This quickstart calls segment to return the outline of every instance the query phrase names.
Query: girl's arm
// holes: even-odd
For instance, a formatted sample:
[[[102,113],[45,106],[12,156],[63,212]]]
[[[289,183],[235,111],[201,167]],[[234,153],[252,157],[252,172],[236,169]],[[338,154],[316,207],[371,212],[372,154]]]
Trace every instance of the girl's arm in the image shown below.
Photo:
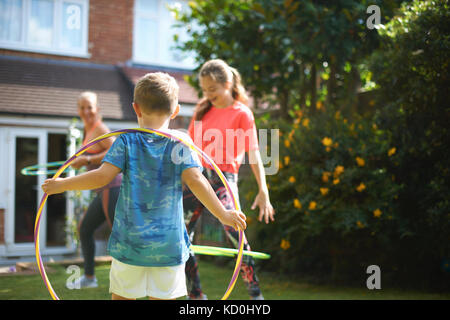
[[[98,169],[92,170],[74,177],[61,178],[51,179],[47,179],[42,186],[43,191],[49,195],[60,193],[70,190],[88,190],[100,188],[106,185],[112,181],[116,175],[120,172],[120,168],[117,167],[105,161]]]
[[[182,180],[189,188],[192,192],[214,216],[218,218],[222,224],[231,226],[237,230],[239,229],[244,230],[246,227],[245,219],[246,219],[245,215],[241,212],[234,210],[226,210],[223,205],[217,197],[217,196],[207,179],[203,175],[198,168],[190,168],[183,171],[182,176]]]
[[[270,221],[274,221],[274,217],[275,213],[274,209],[270,202],[269,194],[266,182],[264,166],[263,166],[259,150],[249,150],[249,161],[251,168],[256,180],[258,185],[259,191],[252,205],[251,209],[255,209],[258,205],[260,209],[258,220],[262,221],[263,216],[266,224]]]

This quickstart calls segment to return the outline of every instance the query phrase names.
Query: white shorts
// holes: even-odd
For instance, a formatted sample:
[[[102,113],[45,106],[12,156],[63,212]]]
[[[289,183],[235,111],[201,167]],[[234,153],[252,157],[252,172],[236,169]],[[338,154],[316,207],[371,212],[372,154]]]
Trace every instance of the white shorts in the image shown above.
[[[160,299],[173,299],[187,295],[185,271],[185,264],[167,267],[150,267],[129,265],[112,258],[110,274],[110,287],[109,292],[127,298],[132,299],[146,297],[152,297]]]

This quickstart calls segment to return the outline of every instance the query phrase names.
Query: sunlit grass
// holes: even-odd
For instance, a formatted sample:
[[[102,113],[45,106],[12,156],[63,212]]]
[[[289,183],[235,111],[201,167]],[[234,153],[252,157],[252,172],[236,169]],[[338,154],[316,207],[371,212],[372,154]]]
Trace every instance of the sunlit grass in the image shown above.
[[[359,299],[370,300],[374,299],[401,300],[450,299],[450,293],[444,294],[429,293],[413,291],[406,291],[390,288],[383,288],[379,290],[368,290],[365,286],[357,287],[347,287],[311,284],[289,275],[262,272],[258,274],[262,291],[265,298],[271,300],[352,300]],[[107,263],[96,267],[96,274],[100,287],[80,290],[70,290],[65,287],[66,280],[71,275],[66,273],[65,267],[58,265],[52,265],[52,271],[47,274],[57,295],[62,299],[89,300],[109,300],[109,273],[110,265]],[[39,274],[29,275],[16,275],[0,276],[0,300],[34,300],[51,298]],[[208,298],[216,300],[221,298],[225,292],[231,278],[234,267],[234,260],[226,261],[225,259],[217,261],[213,259],[201,259],[199,261],[199,267],[203,290],[207,294]],[[243,281],[240,277],[229,299],[234,300],[248,300],[249,296]]]

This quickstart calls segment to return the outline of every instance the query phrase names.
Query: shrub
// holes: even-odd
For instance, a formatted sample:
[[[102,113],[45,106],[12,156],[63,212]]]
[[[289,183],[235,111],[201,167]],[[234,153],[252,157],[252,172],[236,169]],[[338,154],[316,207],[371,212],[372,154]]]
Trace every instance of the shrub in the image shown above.
[[[447,97],[450,53],[450,25],[448,1],[414,1],[403,6],[400,14],[379,30],[382,37],[381,48],[374,53],[369,64],[377,90],[368,107],[372,112],[341,114],[339,110],[352,110],[342,105],[338,109],[318,103],[319,112],[297,113],[292,121],[261,119],[259,127],[281,128],[280,157],[281,169],[277,175],[268,177],[271,198],[277,213],[275,223],[268,225],[260,224],[247,230],[260,248],[272,253],[273,258],[266,266],[292,272],[297,271],[319,276],[325,280],[327,274],[336,280],[361,282],[366,277],[365,268],[374,263],[381,267],[384,281],[403,285],[448,290],[450,251],[450,187],[448,129],[450,110]],[[243,181],[241,190],[248,193],[244,200],[254,198],[253,181]]]
[[[359,117],[350,120],[344,117],[339,110],[319,104],[321,111],[309,116],[298,110],[292,124],[283,120],[273,121],[261,120],[258,127],[280,128],[280,169],[277,175],[267,176],[271,198],[276,210],[276,222],[270,226],[259,226],[256,237],[275,255],[275,260],[280,259],[284,262],[281,267],[287,271],[297,270],[330,272],[336,280],[340,276],[336,274],[342,271],[340,265],[344,260],[337,257],[349,254],[364,259],[363,251],[371,249],[375,243],[386,243],[386,232],[399,232],[397,200],[401,186],[389,172],[388,167],[396,165],[396,147],[388,132],[379,129],[371,119]],[[247,190],[246,199],[251,200],[255,194],[250,183],[240,188]],[[358,268],[363,261],[357,261],[354,266]],[[305,254],[310,255],[310,261],[306,261]],[[318,270],[315,260],[322,266]],[[317,252],[311,252],[311,244]],[[347,256],[347,264],[352,263]],[[363,238],[366,244],[360,243]]]
[[[373,55],[371,66],[375,82],[379,85],[377,104],[384,107],[380,108],[377,115],[378,126],[391,131],[392,137],[398,144],[397,158],[400,165],[391,168],[391,172],[404,187],[399,195],[399,208],[406,234],[397,245],[402,259],[402,274],[408,274],[410,279],[419,279],[438,287],[449,283],[448,263],[450,256],[450,203],[449,138],[450,107],[448,101],[450,29],[450,13],[448,1],[414,1],[410,4],[403,6],[401,15],[392,20],[385,28],[380,30],[383,40],[381,49]]]

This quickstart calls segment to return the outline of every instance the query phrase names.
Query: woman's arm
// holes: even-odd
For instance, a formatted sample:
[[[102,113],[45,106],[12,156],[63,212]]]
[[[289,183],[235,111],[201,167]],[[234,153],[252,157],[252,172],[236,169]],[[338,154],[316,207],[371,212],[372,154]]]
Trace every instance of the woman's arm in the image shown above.
[[[252,205],[251,209],[254,209],[258,206],[260,209],[258,220],[262,221],[263,216],[266,224],[270,221],[274,221],[274,217],[275,213],[274,209],[270,202],[269,194],[266,182],[265,172],[260,153],[258,149],[254,150],[251,150],[248,152],[250,165],[258,185],[259,191]]]
[[[103,151],[100,152],[93,155],[89,155],[90,159],[89,157],[90,164],[101,164],[104,157],[107,153],[114,142],[116,138],[116,137],[112,136],[99,142],[99,144]],[[109,132],[109,129],[105,126],[98,136],[100,136]]]
[[[83,155],[74,160],[71,164],[71,167],[78,170],[83,166],[86,166],[92,164],[101,164],[103,158],[107,153],[112,145],[116,137],[110,137],[106,139],[98,143],[98,144],[103,151],[95,154],[89,155]],[[109,132],[107,126],[97,133],[97,137]]]

